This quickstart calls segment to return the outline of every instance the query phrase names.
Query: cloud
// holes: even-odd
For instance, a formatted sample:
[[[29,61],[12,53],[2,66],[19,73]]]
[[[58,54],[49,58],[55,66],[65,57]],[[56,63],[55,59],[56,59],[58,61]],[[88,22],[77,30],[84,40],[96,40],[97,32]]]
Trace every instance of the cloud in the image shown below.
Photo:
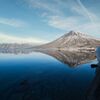
[[[92,24],[89,22],[86,23],[81,25],[76,28],[75,31],[79,31],[84,32],[91,35],[95,36],[97,36],[95,35],[100,36],[99,34],[100,30],[100,26],[99,22],[96,22],[94,25],[92,22]]]
[[[47,19],[48,24],[52,27],[62,30],[66,31],[64,32],[72,30],[77,31],[78,31],[92,35],[94,35],[94,36],[98,33],[100,32],[100,26],[99,22],[95,22],[95,25],[94,23],[90,23],[89,21],[82,23],[80,22],[85,20],[83,19],[82,18],[73,16],[74,17],[63,17],[55,16],[51,16],[50,16],[48,21]],[[79,20],[80,19],[82,20]]]
[[[57,13],[55,14],[62,14],[62,11],[61,13],[60,9],[57,4],[55,6],[55,0],[54,1],[53,3],[47,2],[49,1],[44,0],[40,1],[42,0],[25,0],[29,5],[31,7],[39,9],[45,12],[48,12],[53,14]]]
[[[24,37],[26,38],[22,37],[19,37],[10,35],[6,35],[6,33],[1,33],[0,31],[0,43],[27,43],[40,44],[48,42],[47,41],[36,38],[32,37],[34,38],[30,37],[26,37],[28,38]]]
[[[14,27],[21,27],[26,26],[26,23],[20,20],[15,19],[11,18],[13,19],[7,18],[0,18],[0,24],[8,25]]]
[[[51,0],[51,2],[48,0],[48,3],[47,0],[26,0],[29,4],[32,7],[36,9],[38,8],[42,13],[41,16],[42,17],[44,22],[50,26],[50,27],[55,28],[60,30],[67,31],[73,30],[80,31],[88,33],[93,33],[94,31],[94,35],[95,34],[99,33],[100,29],[99,31],[100,26],[99,21],[100,23],[98,16],[92,12],[88,10],[88,8],[83,4],[81,0]]]
[[[94,23],[94,19],[93,21],[95,15],[89,11],[88,10],[83,4],[81,1],[82,0],[77,0],[78,3],[82,11],[81,12],[77,9],[75,10],[82,14],[83,12],[83,16],[86,15],[84,16],[88,15],[87,16],[90,20],[90,21]]]
[[[74,18],[76,17],[66,17],[68,18],[64,17],[54,16],[50,16],[48,22],[49,25],[56,28],[63,30],[72,30],[74,27],[74,30],[76,26],[77,27],[79,21]]]

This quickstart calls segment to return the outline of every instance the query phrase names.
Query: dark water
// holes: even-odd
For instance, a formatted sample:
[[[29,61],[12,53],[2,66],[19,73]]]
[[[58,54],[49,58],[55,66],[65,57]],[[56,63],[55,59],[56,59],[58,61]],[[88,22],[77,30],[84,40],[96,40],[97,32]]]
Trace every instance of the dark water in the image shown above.
[[[87,96],[87,91],[95,75],[95,69],[91,69],[90,64],[92,63],[96,63],[96,61],[93,61],[87,64],[82,64],[75,68],[71,68],[71,67],[62,63],[58,61],[52,57],[41,53],[37,53],[33,52],[35,53],[23,55],[25,54],[18,55],[8,54],[0,54],[0,100],[85,100],[86,94]]]

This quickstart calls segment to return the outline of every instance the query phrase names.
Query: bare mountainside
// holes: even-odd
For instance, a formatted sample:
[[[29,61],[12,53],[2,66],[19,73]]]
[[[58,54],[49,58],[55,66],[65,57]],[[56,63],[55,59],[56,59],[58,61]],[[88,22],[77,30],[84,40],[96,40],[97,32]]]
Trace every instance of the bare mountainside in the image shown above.
[[[95,48],[100,45],[100,40],[88,35],[78,32],[70,31],[70,32],[53,41],[53,42],[48,43],[44,45],[38,46],[40,48],[68,48],[66,49],[70,48],[74,48],[72,49],[77,48]]]

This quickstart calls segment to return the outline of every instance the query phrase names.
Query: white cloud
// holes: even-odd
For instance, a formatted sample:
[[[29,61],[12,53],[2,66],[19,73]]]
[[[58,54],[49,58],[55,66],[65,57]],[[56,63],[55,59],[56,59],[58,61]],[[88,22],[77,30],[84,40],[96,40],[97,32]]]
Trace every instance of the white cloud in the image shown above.
[[[31,7],[40,9],[44,11],[46,11],[50,13],[55,14],[55,13],[58,14],[62,14],[62,13],[59,8],[57,4],[55,6],[55,3],[51,3],[49,2],[48,4],[48,1],[42,0],[43,1],[39,0],[26,0],[26,1],[29,5]]]
[[[79,6],[78,10],[77,7],[74,8],[76,11],[86,17],[90,19],[89,20],[93,23],[94,23],[94,19],[96,18],[95,14],[94,14],[87,9],[81,1],[82,0],[77,0],[77,2],[80,7]],[[81,7],[81,11],[80,9]],[[75,8],[76,8],[76,9],[75,9]]]
[[[67,31],[74,30],[83,32],[88,33],[98,34],[100,30],[100,25],[99,23],[100,21],[97,15],[90,11],[88,9],[82,2],[81,0],[51,0],[51,2],[47,2],[46,0],[26,0],[29,4],[30,5],[34,8],[37,8],[42,11],[41,17],[42,15],[43,20],[47,20],[45,22],[50,26],[54,28],[61,29],[59,30]]]
[[[6,33],[0,33],[0,43],[27,43],[40,44],[48,42],[47,41],[36,38],[32,37],[34,38],[30,37],[26,37],[28,38],[24,37],[26,38],[22,37],[20,37],[9,35],[4,34]]]
[[[72,30],[77,31],[83,32],[91,35],[98,35],[96,34],[100,32],[100,26],[99,22],[95,22],[95,24],[93,23],[88,22],[90,21],[82,23],[81,23],[79,19],[81,19],[81,21],[83,20],[79,17],[74,17],[76,16],[72,17],[67,17],[66,19],[66,17],[52,16],[48,18],[50,19],[47,21],[50,26],[61,30],[68,31]]]
[[[79,21],[74,18],[76,17],[67,17],[69,18],[64,17],[54,16],[50,16],[48,22],[49,25],[56,28],[63,30],[70,30],[75,29],[78,25]]]
[[[80,6],[73,6],[71,9],[75,13],[75,12],[80,15],[91,21],[91,19],[92,19],[92,22],[93,22],[93,20],[97,19],[97,16],[91,12],[88,11],[88,15],[86,13],[87,11],[86,12],[82,10],[82,9],[80,9]],[[88,17],[91,16],[91,17]],[[90,15],[88,16],[88,15]],[[90,18],[92,18],[90,19]]]
[[[88,22],[88,23],[83,24],[79,26],[75,29],[75,31],[79,31],[84,32],[91,35],[95,36],[99,36],[100,38],[100,33],[99,35],[100,30],[100,26],[99,22],[96,22],[94,25],[92,22],[92,24]]]
[[[20,20],[15,19],[11,18],[13,19],[7,18],[0,18],[0,24],[8,25],[14,27],[21,27],[26,26],[26,23]]]

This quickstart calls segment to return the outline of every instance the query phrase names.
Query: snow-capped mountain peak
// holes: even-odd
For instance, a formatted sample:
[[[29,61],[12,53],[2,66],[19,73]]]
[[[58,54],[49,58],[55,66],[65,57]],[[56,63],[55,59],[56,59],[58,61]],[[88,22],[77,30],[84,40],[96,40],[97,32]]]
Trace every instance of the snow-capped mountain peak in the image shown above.
[[[61,47],[62,48],[66,48],[64,47],[69,48],[81,48],[79,47],[86,48],[92,48],[92,47],[96,48],[96,46],[100,45],[100,40],[86,34],[80,32],[70,31],[71,32],[67,33],[59,38],[49,43],[42,46],[42,47],[55,48]]]

